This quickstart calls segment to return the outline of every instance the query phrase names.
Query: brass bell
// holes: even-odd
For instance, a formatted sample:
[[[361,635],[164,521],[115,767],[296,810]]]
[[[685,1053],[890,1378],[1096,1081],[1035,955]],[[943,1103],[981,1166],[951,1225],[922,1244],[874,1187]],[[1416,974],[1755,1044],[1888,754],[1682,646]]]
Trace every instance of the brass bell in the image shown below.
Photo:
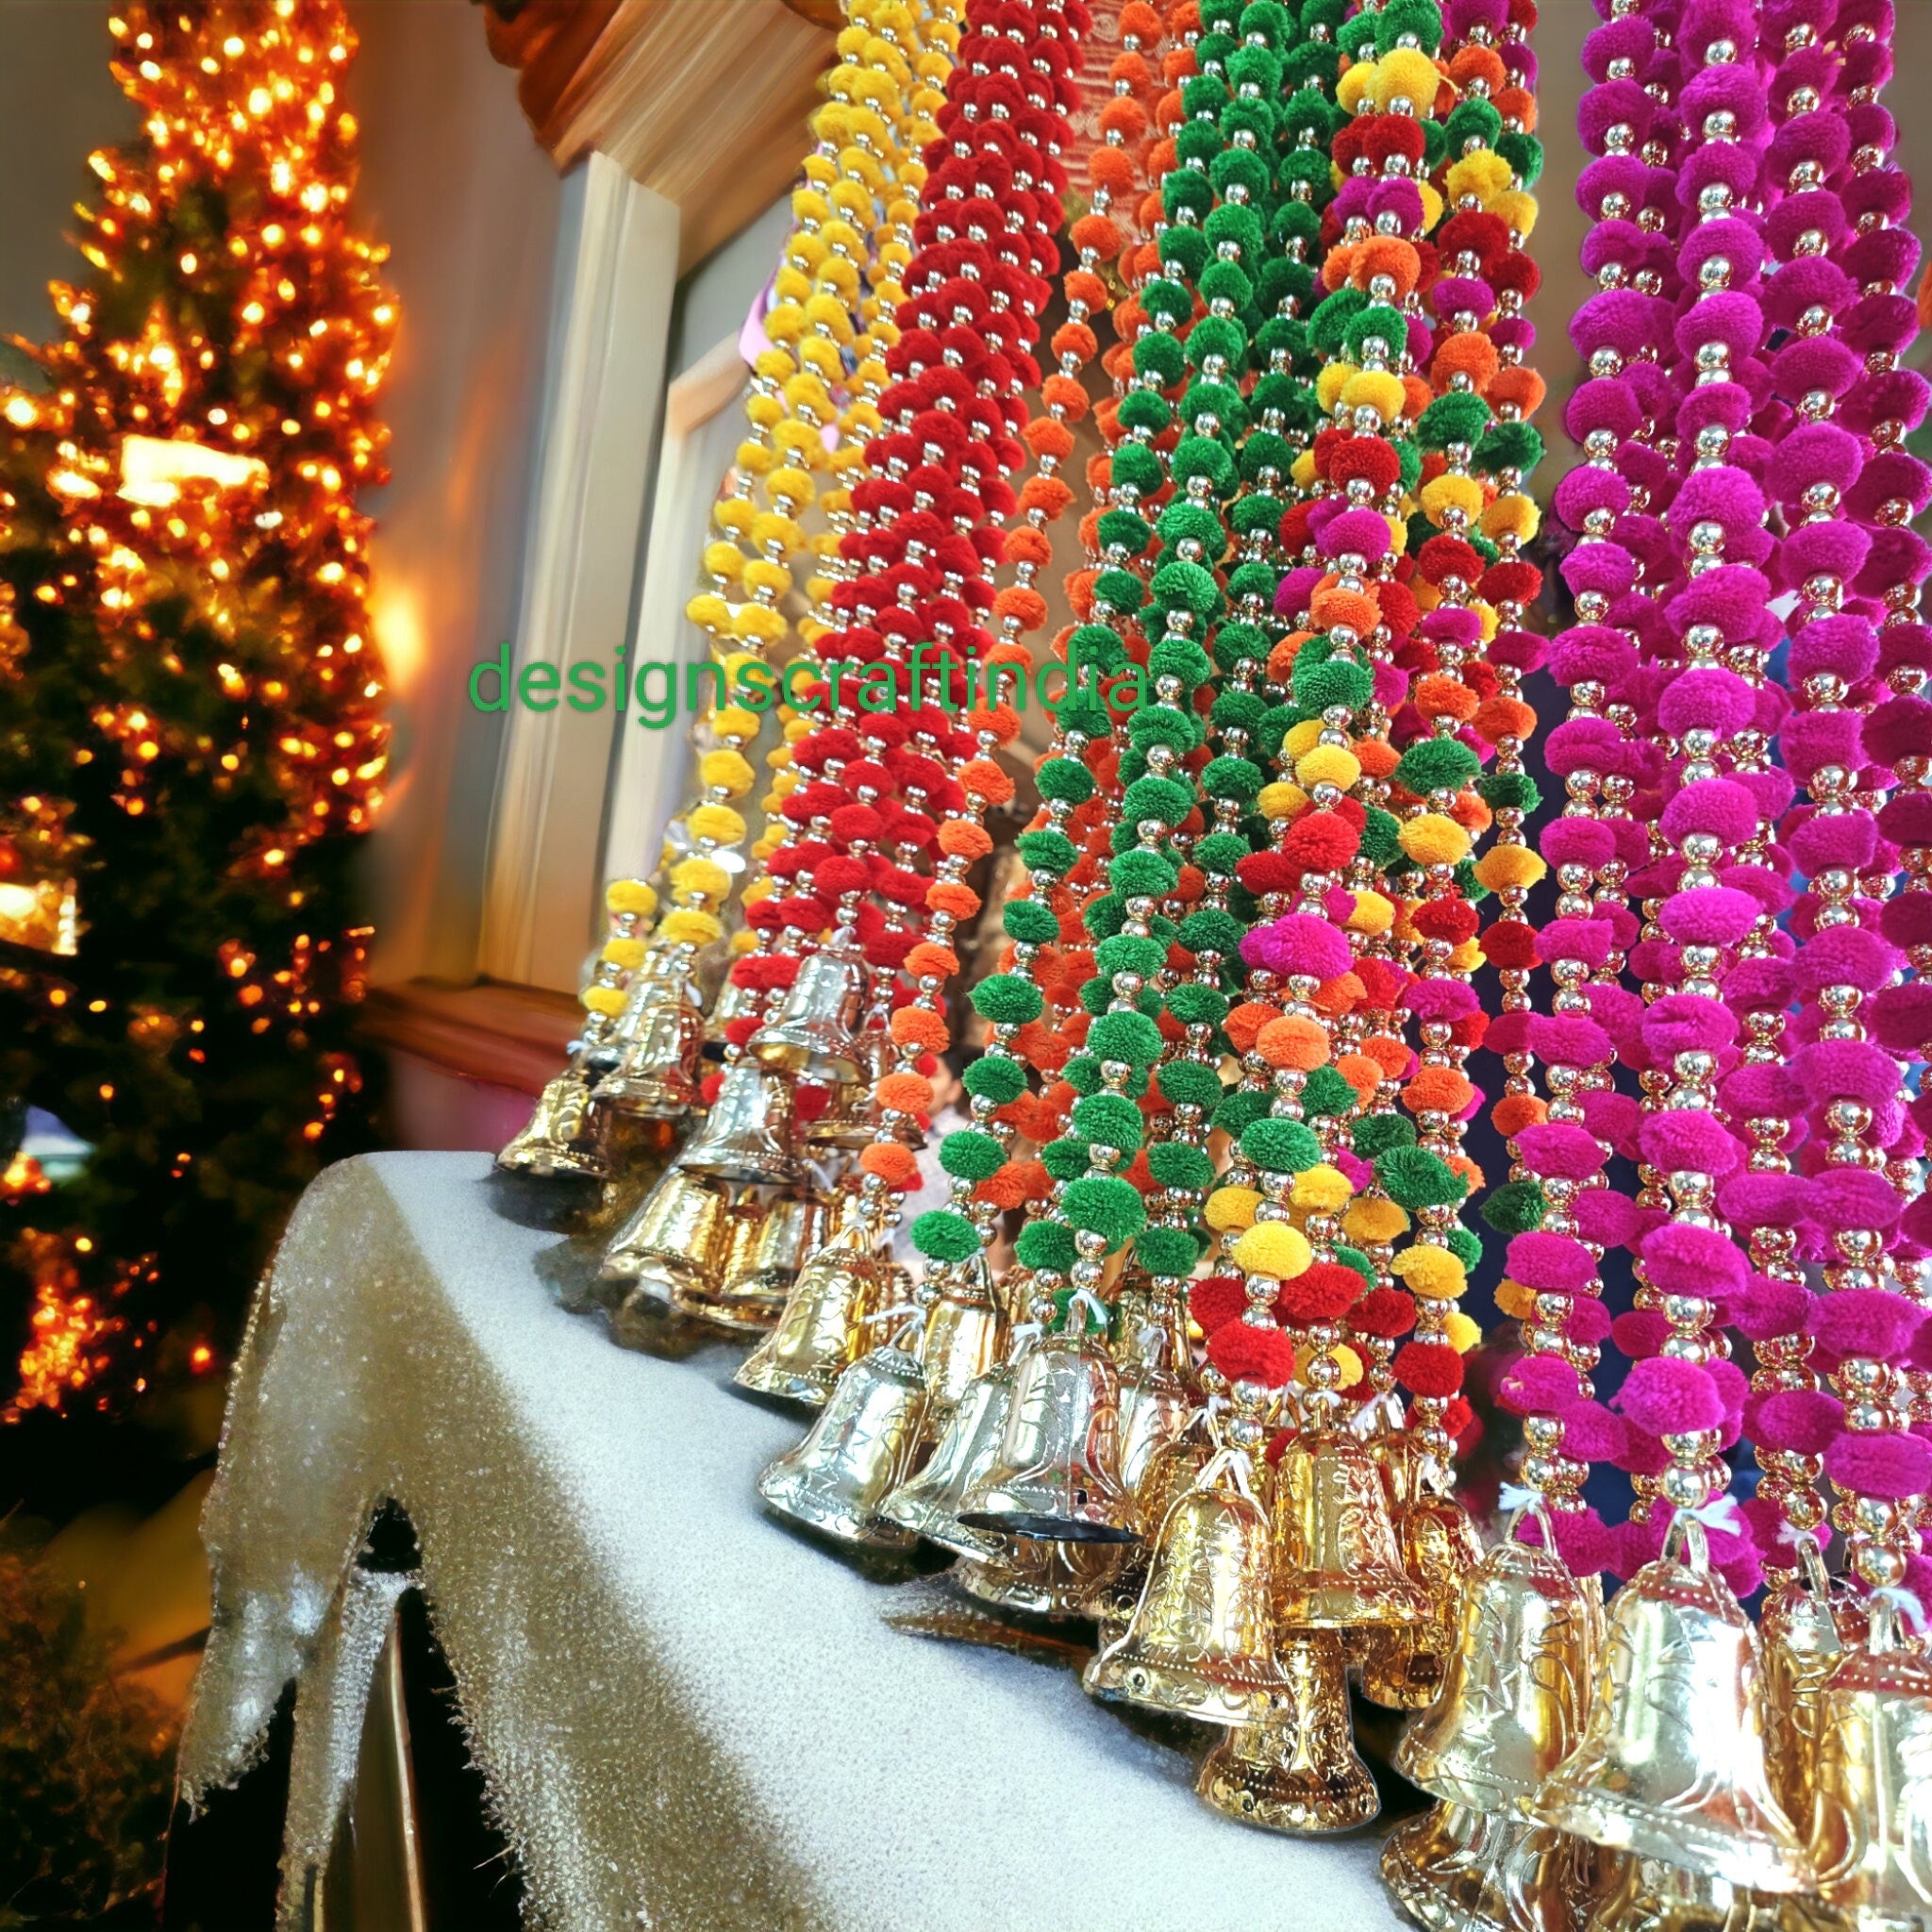
[[[766,1205],[747,1198],[732,1208],[730,1243],[718,1278],[712,1288],[675,1297],[679,1310],[724,1327],[758,1332],[769,1329],[780,1315],[803,1262],[819,1245],[824,1216],[824,1203],[807,1194],[782,1195]]]
[[[1157,1527],[1165,1521],[1168,1511],[1194,1484],[1212,1453],[1202,1427],[1195,1425],[1202,1412],[1196,1410],[1186,1432],[1151,1453],[1134,1492],[1138,1518],[1143,1524]],[[1104,1644],[1124,1634],[1141,1595],[1150,1567],[1151,1548],[1148,1540],[1124,1547],[1120,1562],[1089,1605]]]
[[[1932,1666],[1918,1647],[1907,1648],[1899,1637],[1893,1604],[1883,1595],[1874,1595],[1870,1614],[1869,1641],[1849,1649],[1832,1671],[1823,1691],[1809,1839],[1822,1899],[1848,1916],[1861,1932],[1922,1932],[1932,1918]]]
[[[661,964],[636,976],[609,1039],[619,1051],[615,1066],[598,1082],[593,1094],[598,1104],[641,1119],[678,1119],[702,1101],[696,1076],[704,1042],[704,1018],[696,990],[669,956],[659,956]]]
[[[723,1192],[675,1166],[666,1170],[605,1250],[598,1271],[601,1282],[632,1284],[639,1294],[668,1306],[681,1294],[700,1294],[716,1288],[730,1232]]]
[[[676,1159],[678,1167],[708,1178],[741,1184],[792,1185],[800,1175],[800,1164],[791,1147],[792,1100],[791,1087],[748,1058],[741,1058],[724,1069],[717,1097],[700,1128]]]
[[[1420,1623],[1374,1628],[1364,1632],[1359,1686],[1369,1702],[1392,1709],[1424,1710],[1440,1697],[1456,1647],[1463,1586],[1484,1555],[1481,1540],[1464,1507],[1452,1495],[1439,1493],[1438,1479],[1424,1459],[1412,1451],[1405,1457],[1395,1508],[1396,1534],[1405,1566],[1427,1597],[1430,1614]]]
[[[774,1510],[835,1540],[880,1548],[908,1548],[917,1541],[909,1531],[880,1515],[881,1507],[902,1479],[916,1441],[925,1386],[917,1359],[894,1344],[874,1348],[847,1368],[802,1442],[772,1462],[758,1479],[758,1493]]]
[[[1408,1575],[1402,1562],[1384,1475],[1365,1443],[1346,1430],[1305,1427],[1289,1442],[1274,1469],[1275,1600],[1281,1627],[1342,1629],[1425,1621],[1431,1608],[1425,1593]]]
[[[1277,1660],[1269,1589],[1270,1550],[1266,1514],[1248,1491],[1244,1455],[1224,1449],[1211,1457],[1195,1485],[1170,1510],[1160,1528],[1142,1593],[1124,1634],[1096,1655],[1082,1676],[1088,1691],[1211,1723],[1232,1724],[1259,1724],[1287,1697],[1291,1685]]]
[[[934,1543],[969,1557],[992,1558],[1002,1554],[1003,1539],[984,1531],[968,1528],[958,1521],[958,1509],[972,1485],[991,1466],[1003,1438],[1012,1385],[1011,1366],[1001,1365],[973,1382],[952,1408],[924,1467],[891,1493],[880,1512],[890,1520]]]
[[[1771,1785],[1782,1809],[1798,1825],[1808,1828],[1812,1814],[1824,1690],[1845,1647],[1840,1630],[1840,1617],[1857,1615],[1851,1604],[1833,1586],[1815,1542],[1807,1537],[1799,1541],[1799,1573],[1768,1591],[1759,1616],[1759,1634],[1764,1664],[1765,1750]]]
[[[1290,1834],[1317,1835],[1350,1830],[1370,1823],[1379,1814],[1381,1799],[1373,1775],[1355,1749],[1342,1639],[1335,1632],[1307,1632],[1288,1638],[1277,1646],[1277,1661],[1291,1687],[1282,1705],[1261,1723],[1234,1726],[1209,1754],[1197,1779],[1196,1791],[1210,1807],[1241,1823]]]
[[[735,1373],[737,1385],[756,1392],[821,1407],[854,1356],[865,1316],[879,1305],[886,1274],[874,1253],[875,1235],[859,1210],[858,1194],[844,1195],[839,1225],[803,1265],[777,1321]]]
[[[1185,1384],[1165,1367],[1142,1362],[1126,1367],[1120,1373],[1120,1474],[1124,1488],[1137,1494],[1156,1454],[1183,1434],[1194,1414],[1194,1407]]]
[[[1847,1932],[1844,1924],[1816,1900],[1760,1894],[1724,1879],[1687,1871],[1663,1860],[1598,1854],[1610,1861],[1601,1889],[1603,1895],[1589,1921],[1589,1932]]]
[[[1011,1400],[998,1459],[968,1494],[959,1518],[968,1527],[1048,1541],[1128,1541],[1139,1534],[1132,1499],[1118,1482],[1119,1377],[1111,1358],[1097,1341],[1063,1335],[1049,1338],[1016,1364]]]
[[[867,1071],[856,1032],[865,1001],[866,976],[862,953],[841,933],[831,936],[818,950],[805,958],[775,1015],[753,1033],[745,1047],[748,1058],[799,1080],[829,1087],[858,1083]]]
[[[1546,1539],[1540,1548],[1515,1541],[1516,1518],[1470,1575],[1462,1595],[1457,1632],[1441,1696],[1434,1707],[1412,1719],[1394,1753],[1395,1769],[1436,1798],[1485,1813],[1521,1812],[1574,1748],[1584,1718],[1591,1663],[1584,1607],[1579,1588],[1557,1554],[1540,1502]]]
[[[1577,1748],[1547,1778],[1533,1807],[1541,1821],[1595,1842],[1767,1892],[1803,1891],[1813,1882],[1805,1848],[1771,1792],[1764,1761],[1761,1670],[1755,1633],[1728,1585],[1710,1568],[1702,1525],[1682,1513],[1674,1520],[1662,1555],[1628,1582],[1611,1607],[1604,1653],[1597,1666],[1587,1722]],[[1687,1557],[1672,1555],[1681,1539]]]
[[[495,1164],[499,1170],[549,1179],[580,1176],[600,1179],[609,1178],[611,1168],[608,1138],[608,1116],[591,1103],[591,1089],[582,1073],[573,1065],[547,1081],[525,1127],[499,1154]]]
[[[983,1255],[946,1269],[939,1282],[939,1293],[928,1305],[919,1353],[927,1379],[929,1407],[928,1428],[934,1438],[969,1390],[991,1368],[1000,1353],[1005,1324],[994,1300]]]
[[[1092,1596],[1105,1586],[1123,1553],[1121,1545],[1050,1541],[1018,1538],[1006,1541],[995,1556],[962,1559],[950,1574],[952,1580],[976,1600],[1004,1610],[1055,1621],[1088,1618]]]
[[[1599,1882],[1595,1848],[1524,1819],[1443,1803],[1405,1823],[1387,1840],[1380,1863],[1383,1879],[1404,1911],[1427,1932],[1583,1932]]]

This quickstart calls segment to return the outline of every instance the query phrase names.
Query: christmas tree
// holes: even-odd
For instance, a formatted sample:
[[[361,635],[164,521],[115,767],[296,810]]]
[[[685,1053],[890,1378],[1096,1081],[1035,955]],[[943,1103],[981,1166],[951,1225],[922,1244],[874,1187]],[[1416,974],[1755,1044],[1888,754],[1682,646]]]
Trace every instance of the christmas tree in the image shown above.
[[[86,275],[52,289],[60,332],[29,354],[41,382],[0,391],[0,1098],[45,1109],[90,1147],[75,1173],[52,1179],[0,1145],[0,1341],[17,1324],[18,1385],[9,1411],[98,1402],[179,1365],[212,1367],[289,1205],[325,1155],[352,1139],[361,1078],[346,1048],[347,1008],[359,994],[369,931],[356,924],[345,867],[376,806],[385,759],[384,681],[367,611],[369,523],[356,500],[384,476],[376,404],[396,321],[377,271],[385,254],[351,229],[357,127],[341,95],[355,43],[339,0],[135,0],[111,18],[115,75],[140,114],[137,139],[92,157],[93,200],[76,210]]]

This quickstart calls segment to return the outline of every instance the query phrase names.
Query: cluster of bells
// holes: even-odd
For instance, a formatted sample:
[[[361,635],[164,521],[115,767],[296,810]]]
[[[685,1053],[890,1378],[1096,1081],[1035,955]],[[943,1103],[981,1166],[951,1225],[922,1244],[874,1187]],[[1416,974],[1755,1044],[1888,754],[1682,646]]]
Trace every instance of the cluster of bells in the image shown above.
[[[922,1539],[956,1554],[958,1585],[1000,1610],[1093,1621],[1101,1641],[1083,1676],[1090,1692],[1217,1727],[1196,1786],[1208,1804],[1241,1822],[1301,1835],[1344,1831],[1372,1822],[1381,1801],[1352,1738],[1348,1680],[1371,1702],[1412,1712],[1394,1765],[1438,1803],[1388,1838],[1382,1874],[1404,1910],[1432,1932],[1925,1932],[1932,1924],[1932,1668],[1886,1599],[1853,1601],[1807,1548],[1802,1571],[1771,1592],[1758,1631],[1709,1561],[1701,1526],[1689,1515],[1611,1606],[1561,1562],[1539,1499],[1540,1541],[1519,1540],[1520,1514],[1487,1554],[1437,1459],[1374,1400],[1344,1419],[1330,1391],[1235,1387],[1203,1405],[1179,1301],[1124,1277],[1111,1335],[1040,1332],[1023,1270],[994,1283],[981,1259],[932,1270],[918,1290],[885,1255],[884,1229],[859,1188],[812,1191],[822,1157],[873,1138],[863,1101],[885,1041],[856,953],[837,942],[808,959],[779,1009],[729,1065],[705,1121],[609,1241],[600,1270],[620,1324],[668,1309],[760,1337],[735,1377],[744,1388],[818,1411],[808,1434],[758,1482],[768,1507],[841,1543],[905,1550]],[[607,1038],[583,1043],[502,1161],[525,1173],[611,1174],[614,1116],[666,1122],[699,1107],[696,1073],[708,1041],[694,987],[663,970],[647,972]],[[826,1086],[833,1102],[808,1127],[793,1123],[791,1084]],[[1281,1421],[1292,1429],[1272,1463],[1260,1445]]]

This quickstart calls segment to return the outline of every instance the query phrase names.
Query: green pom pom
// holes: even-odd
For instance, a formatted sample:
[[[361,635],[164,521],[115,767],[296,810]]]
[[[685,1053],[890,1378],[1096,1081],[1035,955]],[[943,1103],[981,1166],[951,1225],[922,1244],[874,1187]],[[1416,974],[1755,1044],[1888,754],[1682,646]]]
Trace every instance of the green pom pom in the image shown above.
[[[1491,420],[1488,404],[1473,393],[1456,391],[1438,398],[1423,413],[1417,424],[1417,440],[1425,450],[1443,450],[1453,443],[1467,443],[1473,447],[1483,439]]]
[[[1168,428],[1172,420],[1172,411],[1165,399],[1154,391],[1135,389],[1122,399],[1116,418],[1124,429],[1145,430],[1157,436]],[[1197,233],[1190,230],[1168,229],[1165,234],[1170,239]]]
[[[1100,549],[1104,554],[1110,552],[1130,557],[1141,555],[1153,538],[1153,527],[1136,512],[1123,509],[1109,509],[1100,517],[1096,529]]]
[[[1117,891],[1100,895],[1089,903],[1082,912],[1082,923],[1090,937],[1096,940],[1108,937],[1121,930],[1124,916],[1121,899]]]
[[[1064,1274],[1073,1266],[1077,1253],[1073,1231],[1059,1223],[1033,1220],[1022,1227],[1015,1241],[1016,1257],[1022,1265],[1037,1273]]]
[[[910,1232],[913,1245],[930,1260],[942,1263],[960,1262],[980,1251],[981,1243],[977,1231],[966,1218],[949,1210],[933,1210],[921,1215],[914,1221]]]
[[[1094,580],[1093,591],[1096,608],[1104,606],[1109,611],[1127,613],[1137,612],[1147,600],[1146,589],[1141,578],[1132,572],[1120,569],[1108,569],[1101,571]]]
[[[1158,974],[1166,963],[1167,948],[1150,938],[1140,938],[1123,933],[1103,941],[1096,950],[1096,960],[1101,974],[1110,980],[1121,973],[1136,974],[1145,978]]]
[[[1122,800],[1122,822],[1128,825],[1137,825],[1144,821],[1155,820],[1171,826],[1180,824],[1193,808],[1193,798],[1190,788],[1171,779],[1148,776],[1139,779],[1127,787]]]
[[[1185,375],[1187,364],[1185,350],[1173,336],[1155,330],[1145,330],[1136,339],[1133,350],[1134,371],[1142,377],[1153,375],[1161,389],[1173,388]],[[1117,487],[1121,480],[1120,461],[1130,450],[1146,458],[1157,480],[1150,486],[1141,486],[1145,494],[1160,488],[1160,464],[1154,453],[1140,445],[1124,442],[1114,448],[1112,476]]]
[[[1368,667],[1345,660],[1332,660],[1304,667],[1298,664],[1292,677],[1292,692],[1296,707],[1312,713],[1340,708],[1356,712],[1367,702],[1373,688],[1373,676]]]
[[[1452,872],[1452,876],[1457,891],[1470,905],[1479,904],[1491,894],[1489,890],[1476,875],[1474,859],[1464,858],[1457,863]]]
[[[1135,1238],[1133,1250],[1136,1260],[1152,1275],[1163,1277],[1184,1277],[1191,1273],[1201,1252],[1201,1244],[1193,1235],[1183,1229],[1165,1227],[1149,1227]]]
[[[1006,1106],[1025,1091],[1027,1084],[1025,1071],[1018,1062],[993,1055],[984,1055],[968,1062],[961,1076],[963,1086],[970,1095],[989,1099],[998,1106]]]
[[[1175,1060],[1161,1066],[1156,1078],[1161,1095],[1173,1105],[1191,1107],[1208,1114],[1221,1104],[1224,1094],[1219,1076],[1211,1068],[1194,1062]]]
[[[1098,1304],[1099,1313],[1093,1299],[1081,1301],[1077,1318],[1072,1314],[1074,1291],[1070,1287],[1055,1292],[1052,1298],[1055,1313],[1046,1324],[1048,1333],[1059,1334],[1071,1331],[1103,1340],[1112,1332],[1116,1317],[1115,1311],[1104,1302]]]
[[[1179,441],[1171,458],[1171,471],[1176,487],[1184,490],[1196,479],[1205,481],[1211,494],[1223,498],[1234,489],[1237,479],[1237,470],[1233,457],[1220,441],[1198,436],[1188,436]],[[1157,580],[1156,595],[1161,595]]]
[[[1151,704],[1135,710],[1127,722],[1129,742],[1138,750],[1144,752],[1152,744],[1165,744],[1184,754],[1191,751],[1200,741],[1201,732],[1198,721],[1170,706]]]
[[[1167,997],[1168,1010],[1184,1025],[1219,1025],[1225,1018],[1230,1003],[1224,994],[1211,987],[1185,981],[1171,989]]]
[[[1099,1062],[1091,1054],[1080,1053],[1071,1056],[1062,1070],[1062,1077],[1081,1095],[1098,1092],[1102,1085]]]
[[[1111,1176],[1074,1180],[1066,1191],[1062,1206],[1068,1220],[1075,1228],[1102,1235],[1111,1252],[1140,1232],[1146,1223],[1146,1209],[1139,1191],[1128,1182]]]
[[[1162,543],[1173,548],[1192,541],[1209,558],[1219,558],[1226,549],[1226,532],[1219,517],[1203,506],[1177,499],[1162,510],[1156,528]],[[1200,389],[1212,386],[1197,385],[1195,391],[1191,391],[1189,401],[1193,401]]]
[[[1379,870],[1386,870],[1402,858],[1399,840],[1400,823],[1393,815],[1379,808],[1365,807],[1365,824],[1360,836],[1360,852]]]
[[[1334,1249],[1335,1260],[1355,1270],[1362,1278],[1368,1288],[1372,1290],[1376,1286],[1376,1274],[1374,1267],[1366,1256],[1351,1246],[1340,1244]]]
[[[1304,1112],[1323,1118],[1347,1115],[1358,1104],[1356,1091],[1349,1082],[1331,1066],[1323,1066],[1308,1072],[1302,1096]]]
[[[1213,1126],[1239,1140],[1252,1124],[1267,1117],[1271,1098],[1266,1093],[1245,1091],[1238,1091],[1228,1094],[1217,1108],[1213,1117]]]
[[[1205,174],[1191,169],[1183,168],[1173,171],[1164,179],[1161,190],[1163,209],[1170,224],[1188,216],[1196,224],[1213,206],[1214,197],[1211,184]],[[1218,95],[1222,94],[1220,84],[1201,75]]]
[[[1171,677],[1176,679],[1185,691],[1207,682],[1212,674],[1212,661],[1200,646],[1186,639],[1163,637],[1150,648],[1148,665],[1149,673],[1157,678]]]
[[[1072,1110],[1073,1126],[1089,1140],[1133,1155],[1141,1146],[1143,1123],[1138,1106],[1115,1094],[1098,1093],[1075,1101]]]
[[[1124,852],[1109,861],[1108,875],[1112,891],[1127,897],[1164,897],[1173,892],[1178,884],[1178,873],[1173,863],[1158,853],[1134,848]],[[1172,781],[1142,779],[1138,784],[1168,785]]]
[[[1541,801],[1540,790],[1528,774],[1520,773],[1501,773],[1485,775],[1477,780],[1474,788],[1478,796],[1493,810],[1515,809],[1528,812],[1536,809]]]
[[[1003,927],[1008,937],[1019,943],[1040,945],[1056,943],[1059,934],[1059,920],[1049,908],[1038,900],[1017,899],[1007,902],[1002,912]]]
[[[1243,45],[1228,57],[1225,66],[1227,80],[1238,92],[1245,87],[1265,99],[1279,92],[1281,74],[1281,57],[1265,47],[1257,45]],[[1262,191],[1268,186],[1265,171],[1260,181]]]
[[[1370,297],[1360,290],[1345,286],[1327,295],[1318,306],[1309,320],[1308,332],[1310,344],[1325,356],[1337,359],[1342,359],[1347,324],[1370,306]]]
[[[1506,1182],[1490,1191],[1478,1210],[1483,1220],[1494,1232],[1507,1238],[1541,1227],[1547,1204],[1541,1186],[1532,1178]]]
[[[1058,876],[1071,870],[1078,858],[1077,850],[1066,836],[1057,831],[1043,829],[1022,833],[1015,839],[1015,846],[1023,864],[1030,871],[1047,873]]]
[[[1097,1018],[1087,1035],[1086,1049],[1102,1061],[1117,1061],[1139,1067],[1152,1066],[1159,1058],[1162,1045],[1160,1033],[1151,1019],[1137,1013],[1108,1013]]]
[[[1451,147],[1460,153],[1472,139],[1480,146],[1491,148],[1503,126],[1502,116],[1491,103],[1485,100],[1465,99],[1451,112],[1447,124],[1447,133]]]
[[[1394,775],[1399,783],[1422,797],[1439,790],[1458,791],[1480,770],[1480,761],[1471,748],[1456,739],[1434,738],[1416,741],[1401,756]]]
[[[1210,952],[1225,958],[1237,952],[1245,934],[1245,927],[1229,914],[1216,908],[1204,908],[1187,916],[1180,924],[1179,934],[1181,943],[1192,953]]]
[[[1266,708],[1264,700],[1250,691],[1230,689],[1221,692],[1214,701],[1210,714],[1211,722],[1223,731],[1232,728],[1251,731]]]
[[[993,1024],[1022,1024],[1038,1018],[1044,1006],[1040,989],[1028,979],[1014,974],[995,974],[982,980],[971,991],[970,999],[976,1012]]]
[[[1355,1123],[1351,1130],[1352,1146],[1358,1157],[1373,1161],[1392,1149],[1413,1147],[1416,1140],[1416,1128],[1411,1121],[1399,1113],[1374,1114]]]
[[[940,1145],[940,1164],[947,1174],[977,1181],[986,1179],[1003,1164],[1006,1157],[1000,1142],[991,1135],[974,1129],[961,1129],[947,1135]]]
[[[1481,1262],[1483,1251],[1481,1239],[1471,1230],[1457,1224],[1448,1229],[1445,1236],[1446,1245],[1463,1263],[1466,1271],[1472,1271]]]
[[[1272,1117],[1259,1118],[1242,1131],[1240,1143],[1242,1156],[1260,1169],[1278,1174],[1298,1174],[1323,1161],[1322,1146],[1313,1132],[1302,1122]]]
[[[1111,457],[1111,476],[1115,488],[1130,487],[1145,496],[1155,493],[1165,483],[1158,457],[1150,449],[1141,444],[1124,441],[1115,448]],[[1150,339],[1144,334],[1139,341],[1143,343]]]
[[[1453,1206],[1461,1201],[1467,1191],[1465,1182],[1436,1155],[1418,1147],[1395,1148],[1379,1156],[1374,1163],[1375,1178],[1395,1204],[1410,1209],[1432,1206]]]
[[[1224,877],[1232,875],[1241,859],[1249,856],[1250,849],[1246,841],[1232,833],[1213,833],[1196,840],[1192,854],[1194,861],[1204,873]]]
[[[1511,468],[1526,473],[1535,469],[1544,455],[1544,443],[1541,433],[1531,425],[1519,422],[1499,423],[1487,433],[1475,450],[1475,459],[1479,466],[1491,472]]]
[[[1390,355],[1400,355],[1407,341],[1407,322],[1400,311],[1384,304],[1375,303],[1351,317],[1344,329],[1344,344],[1352,360],[1364,360],[1364,346],[1370,340],[1379,340]]]
[[[1209,315],[1200,319],[1190,333],[1185,346],[1190,363],[1206,374],[1217,363],[1237,374],[1246,365],[1248,345],[1246,335],[1241,326],[1230,319]]]
[[[1260,791],[1263,775],[1259,768],[1243,758],[1221,757],[1212,759],[1201,770],[1199,781],[1203,794],[1210,798],[1231,800],[1246,806]]]
[[[1493,143],[1494,151],[1508,164],[1526,189],[1534,189],[1543,170],[1544,152],[1541,142],[1535,137],[1514,130],[1500,135]]]
[[[1075,1180],[1086,1173],[1091,1164],[1088,1144],[1083,1141],[1062,1137],[1046,1143],[1041,1150],[1041,1158],[1051,1177],[1057,1180]]]
[[[1213,1162],[1204,1150],[1180,1142],[1158,1142],[1148,1149],[1148,1165],[1154,1176],[1164,1188],[1204,1191],[1212,1183],[1215,1171]]]

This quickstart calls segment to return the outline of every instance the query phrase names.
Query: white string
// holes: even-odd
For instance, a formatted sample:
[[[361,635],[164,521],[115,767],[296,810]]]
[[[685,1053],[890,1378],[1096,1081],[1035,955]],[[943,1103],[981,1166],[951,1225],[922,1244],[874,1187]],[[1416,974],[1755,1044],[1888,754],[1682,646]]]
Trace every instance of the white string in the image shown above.
[[[1073,1310],[1077,1306],[1083,1309],[1083,1316],[1090,1314],[1096,1319],[1091,1325],[1083,1319],[1082,1333],[1096,1331],[1105,1335],[1108,1318],[1107,1307],[1091,1291],[1081,1288],[1073,1290],[1069,1296],[1067,1310],[1070,1326]]]
[[[1687,1514],[1705,1526],[1737,1534],[1744,1533],[1746,1526],[1736,1501],[1728,1495],[1722,1495],[1692,1510],[1677,1510],[1678,1515]]]
[[[1915,1630],[1923,1633],[1927,1627],[1927,1613],[1923,1600],[1912,1591],[1898,1586],[1883,1586],[1873,1589],[1870,1593],[1870,1600],[1889,1603],[1909,1621]]]
[[[865,1324],[889,1323],[902,1319],[915,1335],[922,1335],[928,1316],[928,1307],[922,1303],[909,1302],[898,1304],[876,1311],[860,1318]]]
[[[1012,1359],[1016,1360],[1026,1352],[1028,1348],[1043,1340],[1044,1332],[1042,1324],[1035,1320],[1014,1325],[1009,1332],[1010,1354]]]
[[[1532,1489],[1507,1482],[1501,1485],[1498,1494],[1498,1510],[1507,1514],[1527,1507],[1540,1498],[1541,1492]]]

